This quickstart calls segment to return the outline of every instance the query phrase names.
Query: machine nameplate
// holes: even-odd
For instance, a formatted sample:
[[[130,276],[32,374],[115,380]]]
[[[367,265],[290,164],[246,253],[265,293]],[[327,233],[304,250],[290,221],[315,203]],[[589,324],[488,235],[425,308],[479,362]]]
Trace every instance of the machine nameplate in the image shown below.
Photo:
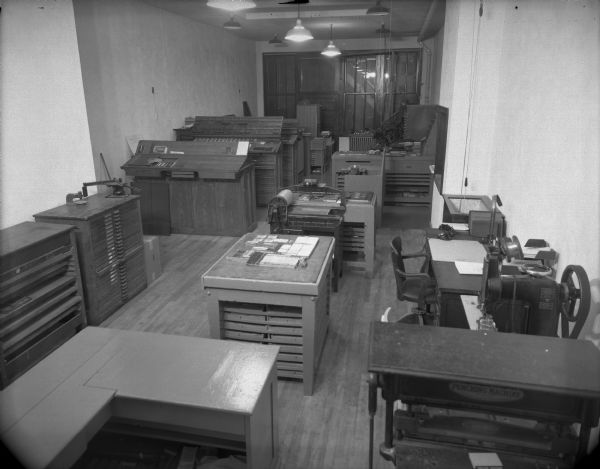
[[[554,306],[555,296],[555,288],[540,288],[540,293],[539,310],[547,310],[552,311]]]
[[[450,382],[449,387],[450,391],[463,397],[473,400],[489,402],[515,402],[523,399],[524,394],[522,390],[488,385],[483,385],[470,383]]]

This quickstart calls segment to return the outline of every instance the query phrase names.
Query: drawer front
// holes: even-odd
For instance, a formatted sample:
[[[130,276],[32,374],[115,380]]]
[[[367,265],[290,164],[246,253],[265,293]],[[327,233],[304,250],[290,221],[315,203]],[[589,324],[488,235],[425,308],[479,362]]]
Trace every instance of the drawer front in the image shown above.
[[[429,165],[432,164],[430,160],[408,160],[400,158],[389,158],[386,162],[390,164],[386,164],[388,170],[395,172],[420,173],[429,173]]]
[[[88,321],[92,325],[97,325],[106,318],[125,302],[145,288],[147,283],[145,268],[143,247],[131,251],[124,259],[118,261],[98,272],[96,280],[96,288],[94,296],[96,303],[96,307],[90,307]]]
[[[276,155],[270,154],[257,154],[252,156],[252,158],[256,168],[263,167],[267,168],[271,168],[275,166],[275,161]]]
[[[76,249],[71,241],[71,232],[65,232],[59,236],[49,237],[17,251],[8,253],[0,258],[0,265],[3,269],[0,273],[0,389],[2,389],[74,334],[79,328],[85,324],[83,299],[81,289],[77,259]],[[16,263],[21,258],[21,265]]]
[[[122,259],[126,252],[141,246],[143,242],[139,213],[136,201],[132,202],[94,218],[91,222],[91,242],[93,251],[94,264],[97,271],[102,270],[112,265]]]
[[[27,288],[3,288],[10,284],[12,279],[7,279],[1,284],[2,288],[0,292],[0,345],[5,359],[10,359],[54,327],[59,322],[82,313],[82,300],[76,277],[73,272],[73,258],[71,250],[46,259],[40,263],[39,268],[28,269],[13,278]]]
[[[304,367],[303,362],[303,325],[301,308],[274,305],[231,302],[220,302],[222,336],[227,339],[268,344],[274,344],[280,346],[280,352],[277,358],[277,366],[278,376],[283,377],[302,379]]]

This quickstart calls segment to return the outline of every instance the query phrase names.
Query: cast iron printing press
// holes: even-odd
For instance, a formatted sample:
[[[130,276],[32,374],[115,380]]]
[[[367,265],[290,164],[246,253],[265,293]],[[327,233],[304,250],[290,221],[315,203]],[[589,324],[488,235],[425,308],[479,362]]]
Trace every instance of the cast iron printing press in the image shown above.
[[[333,291],[337,291],[338,285],[338,279],[341,275],[342,263],[342,244],[340,240],[341,227],[346,209],[346,200],[343,192],[319,183],[312,179],[306,179],[303,184],[294,185],[280,191],[268,204],[267,221],[270,225],[270,232],[276,234],[295,234],[331,236],[335,238],[335,250],[333,266],[334,272],[332,284]]]
[[[574,340],[581,330],[590,309],[590,285],[584,269],[576,265],[568,265],[557,283],[543,266],[520,261],[519,245],[516,237],[497,240],[490,238],[483,273],[479,299],[482,316],[498,324],[498,331],[508,324],[514,333],[394,323],[375,322],[371,325],[369,359],[370,468],[373,461],[373,422],[377,406],[377,388],[385,402],[385,426],[384,441],[379,448],[380,455],[398,468],[472,468],[474,453],[498,456],[503,466],[486,467],[523,468],[573,468],[587,453],[591,429],[598,424],[600,412],[600,352],[589,340]],[[496,304],[507,301],[518,306],[499,309]],[[510,260],[509,266],[503,265],[503,259]]]

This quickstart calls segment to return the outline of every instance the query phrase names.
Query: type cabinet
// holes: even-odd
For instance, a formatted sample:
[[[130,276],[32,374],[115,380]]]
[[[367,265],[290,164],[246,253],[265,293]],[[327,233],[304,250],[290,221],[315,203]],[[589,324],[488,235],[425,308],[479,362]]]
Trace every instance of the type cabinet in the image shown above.
[[[304,395],[312,395],[316,372],[328,329],[331,283],[331,273],[334,239],[328,236],[320,236],[314,251],[306,261],[306,267],[297,268],[249,265],[235,254],[241,249],[246,249],[246,242],[255,240],[256,234],[246,234],[202,276],[203,287],[209,297],[209,321],[211,338],[234,340],[279,346],[277,372],[279,377],[303,379]],[[278,234],[278,238],[296,240],[296,236]]]
[[[368,276],[372,275],[374,270],[375,248],[375,239],[376,225],[375,208],[376,196],[371,192],[355,193],[357,192],[347,193],[346,194],[346,210],[341,232],[341,242],[344,266],[354,269],[363,270]]]
[[[85,310],[73,227],[43,223],[25,222],[0,231],[0,390],[15,379],[86,325]]]
[[[79,255],[86,302],[87,320],[90,325],[98,325],[123,304],[147,286],[141,220],[138,196],[108,197],[101,193],[87,198],[85,204],[66,204],[34,215],[35,221],[74,225]]]

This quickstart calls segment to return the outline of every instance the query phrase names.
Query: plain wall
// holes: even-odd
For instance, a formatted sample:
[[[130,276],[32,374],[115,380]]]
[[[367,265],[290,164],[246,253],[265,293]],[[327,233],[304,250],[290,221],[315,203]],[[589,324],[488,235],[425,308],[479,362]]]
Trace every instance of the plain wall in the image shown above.
[[[112,177],[124,177],[120,167],[132,155],[127,143],[127,137],[136,136],[144,139],[175,140],[173,129],[183,126],[185,116],[243,114],[243,101],[247,101],[252,110],[257,108],[256,83],[255,42],[239,38],[223,29],[209,26],[149,5],[139,0],[77,0],[74,4],[86,102],[97,178],[107,177],[98,154],[103,154]]]
[[[31,219],[33,214],[65,203],[66,194],[80,190],[83,181],[94,180],[90,139],[82,81],[79,52],[77,48],[74,14],[71,0],[59,0],[48,2],[33,0],[4,0],[0,17],[0,52],[2,59],[0,82],[1,121],[0,126],[0,229]]]
[[[478,16],[479,0],[458,0],[447,3],[440,98],[440,104],[449,107],[449,124],[444,193],[499,194],[508,225],[508,235],[516,235],[523,243],[530,238],[544,238],[559,254],[557,281],[568,264],[582,265],[592,283],[590,315],[580,336],[600,343],[600,245],[600,185],[599,108],[600,2],[593,0],[544,0],[484,2],[483,17]],[[439,224],[438,212],[432,215],[432,226]],[[465,177],[470,184],[464,186]]]

